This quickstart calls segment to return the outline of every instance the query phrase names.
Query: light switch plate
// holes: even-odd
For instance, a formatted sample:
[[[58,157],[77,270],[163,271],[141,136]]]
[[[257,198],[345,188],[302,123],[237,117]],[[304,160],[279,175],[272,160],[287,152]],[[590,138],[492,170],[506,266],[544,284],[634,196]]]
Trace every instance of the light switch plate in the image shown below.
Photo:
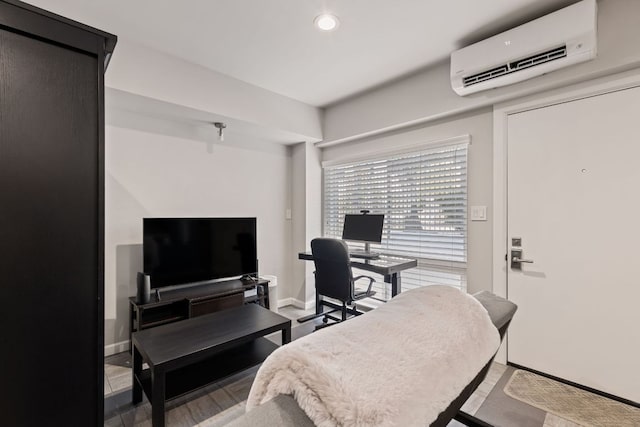
[[[486,221],[487,219],[487,207],[485,206],[471,206],[471,220],[474,221]]]
[[[285,214],[285,219],[292,219],[292,213],[291,209],[286,209]]]

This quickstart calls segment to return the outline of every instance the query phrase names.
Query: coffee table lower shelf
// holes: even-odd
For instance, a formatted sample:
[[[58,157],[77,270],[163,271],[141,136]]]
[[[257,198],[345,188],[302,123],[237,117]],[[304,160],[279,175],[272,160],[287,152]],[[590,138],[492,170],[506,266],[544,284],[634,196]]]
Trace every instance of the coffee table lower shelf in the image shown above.
[[[211,383],[260,364],[279,346],[264,337],[276,332],[281,332],[283,345],[291,342],[291,320],[268,310],[255,304],[248,304],[136,332],[132,333],[132,374],[133,378],[132,403],[135,405],[141,402],[145,393],[152,406],[152,427],[165,427],[165,402]],[[142,369],[145,362],[149,369]]]
[[[265,338],[261,337],[251,342],[235,347],[197,363],[166,373],[165,399],[170,400],[247,369],[260,364],[276,349],[280,346]],[[152,398],[151,369],[145,369],[135,377],[150,402]]]

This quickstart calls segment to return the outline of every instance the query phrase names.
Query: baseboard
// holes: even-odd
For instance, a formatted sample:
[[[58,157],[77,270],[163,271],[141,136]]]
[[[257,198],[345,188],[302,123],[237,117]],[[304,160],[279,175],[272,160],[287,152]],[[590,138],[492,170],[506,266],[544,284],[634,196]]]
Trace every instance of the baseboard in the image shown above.
[[[293,306],[300,309],[309,310],[315,307],[315,301],[310,301],[304,302],[295,298],[287,298],[278,300],[278,308],[289,306]]]
[[[284,299],[279,299],[277,302],[277,307],[280,308],[295,304],[293,303],[294,299],[292,298],[286,298]]]
[[[104,351],[104,355],[105,357],[127,351],[129,351],[130,347],[130,342],[129,340],[125,340],[117,343],[106,345],[105,344]]]

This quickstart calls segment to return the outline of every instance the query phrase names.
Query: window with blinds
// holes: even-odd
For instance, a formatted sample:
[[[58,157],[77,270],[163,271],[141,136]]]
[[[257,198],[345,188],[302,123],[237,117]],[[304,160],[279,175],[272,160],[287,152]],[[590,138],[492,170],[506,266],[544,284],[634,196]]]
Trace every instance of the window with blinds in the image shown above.
[[[385,213],[385,220],[381,245],[371,244],[372,251],[418,258],[418,268],[401,273],[403,289],[430,284],[441,283],[466,289],[465,277],[467,238],[467,143],[390,156],[383,158],[324,167],[324,236],[341,238],[345,214],[357,214],[365,208],[373,213]],[[349,244],[355,248],[362,245]]]

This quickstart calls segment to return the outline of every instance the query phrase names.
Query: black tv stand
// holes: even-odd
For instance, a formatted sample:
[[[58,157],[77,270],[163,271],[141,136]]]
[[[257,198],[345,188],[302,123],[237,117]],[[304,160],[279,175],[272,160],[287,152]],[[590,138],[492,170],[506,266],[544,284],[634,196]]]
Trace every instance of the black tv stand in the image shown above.
[[[269,305],[268,294],[268,280],[253,278],[249,280],[239,279],[210,283],[175,289],[157,289],[152,294],[148,303],[138,303],[135,296],[130,298],[130,334],[142,330],[199,316],[249,303],[256,303],[268,309]],[[245,291],[257,288],[257,295],[245,298]]]

